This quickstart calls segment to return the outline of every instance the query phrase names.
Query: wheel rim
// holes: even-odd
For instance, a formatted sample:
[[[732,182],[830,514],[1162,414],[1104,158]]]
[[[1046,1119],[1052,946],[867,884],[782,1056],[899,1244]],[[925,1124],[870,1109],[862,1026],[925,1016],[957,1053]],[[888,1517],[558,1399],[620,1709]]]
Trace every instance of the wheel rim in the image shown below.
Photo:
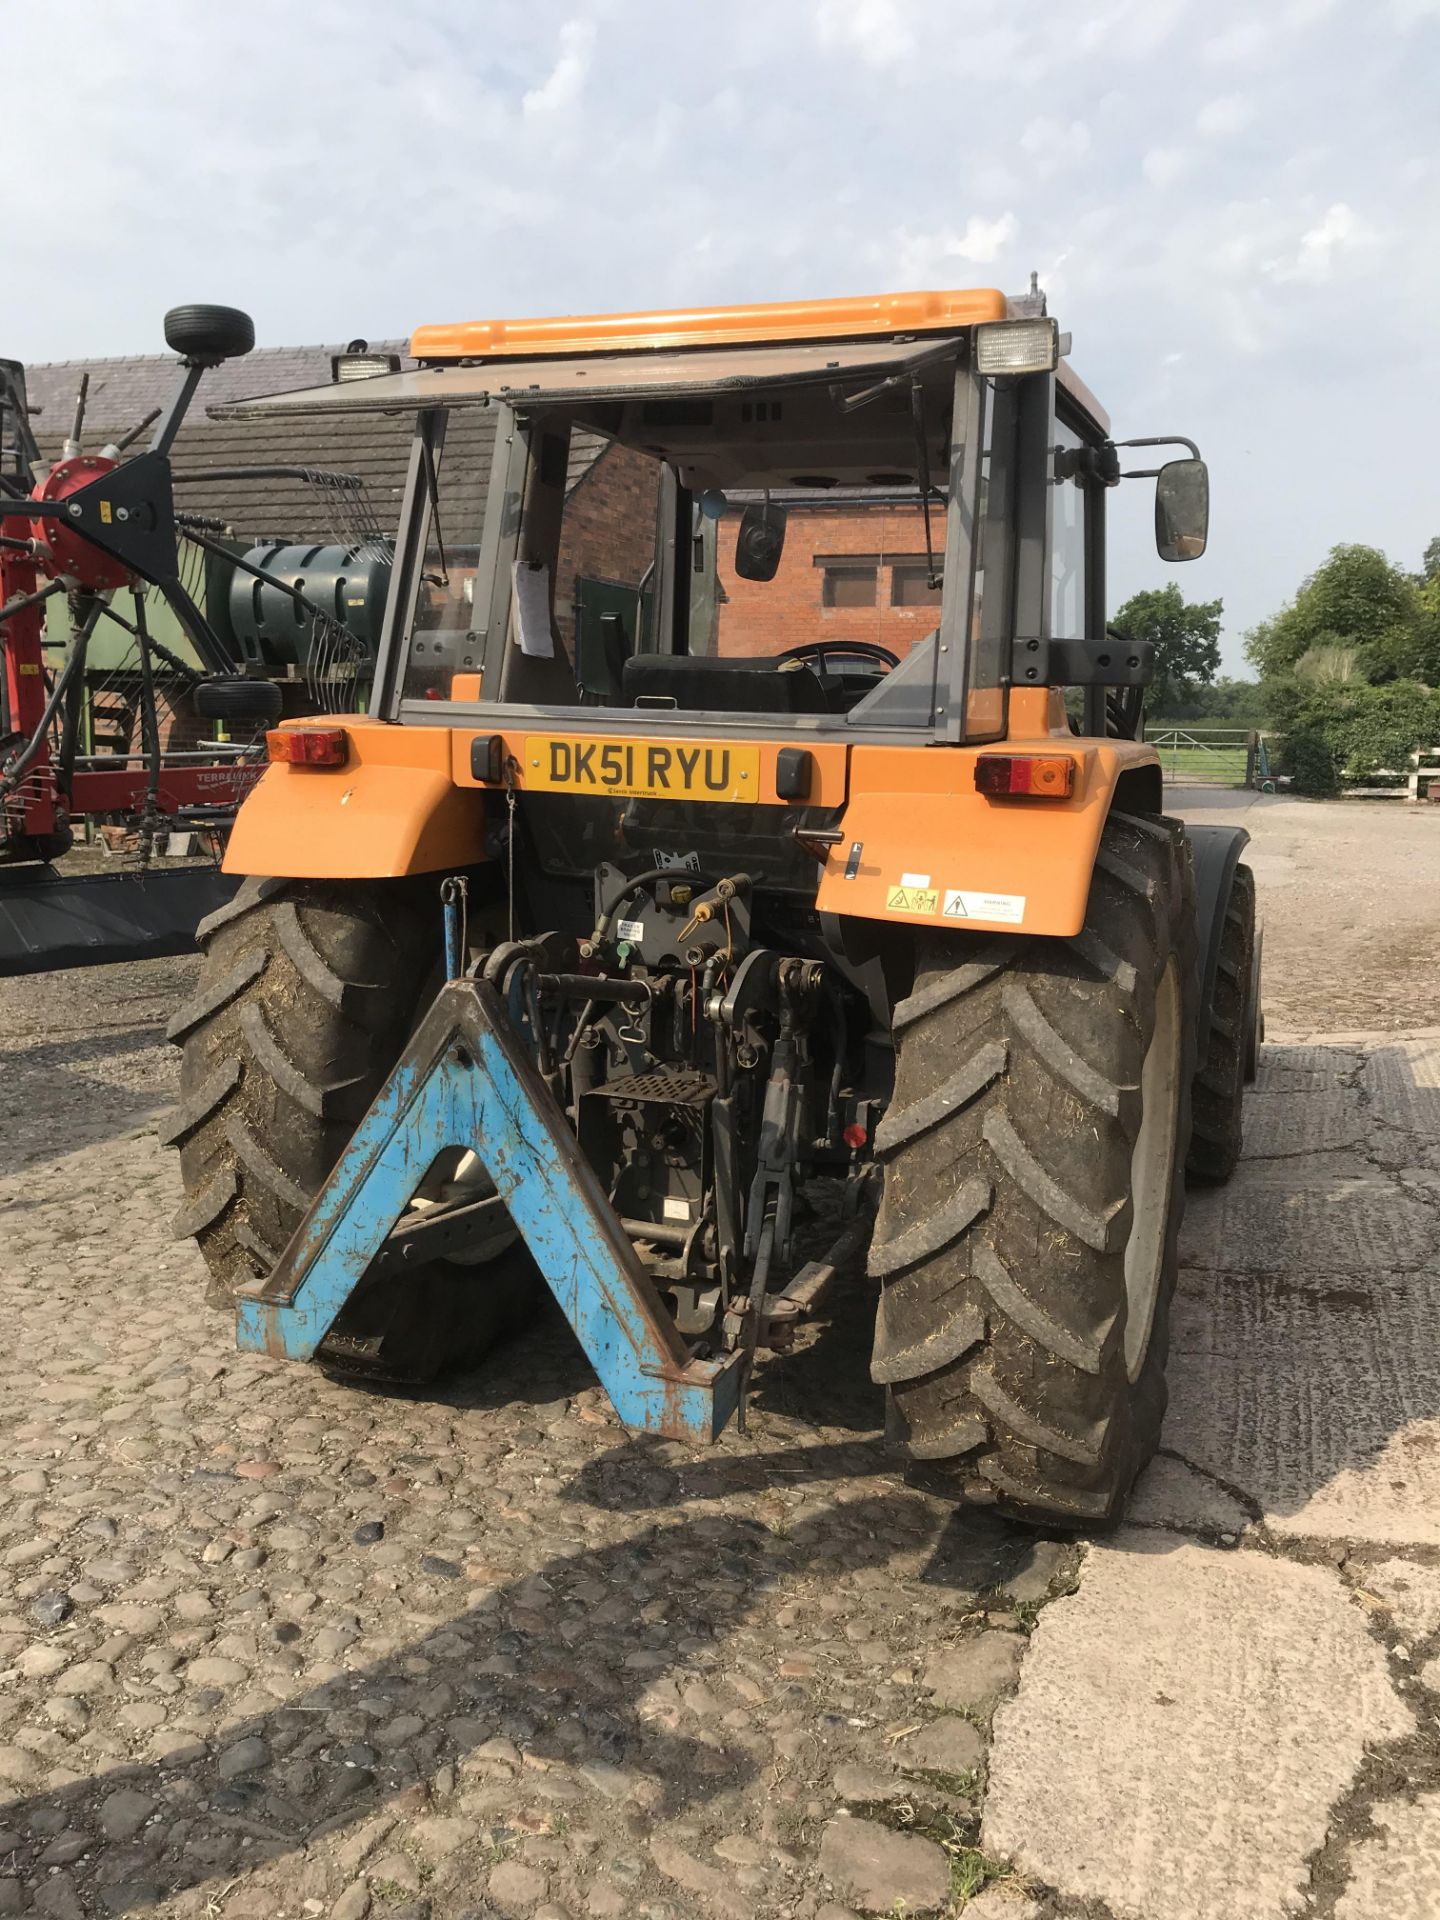
[[[1137,1380],[1148,1352],[1164,1264],[1179,1114],[1183,1003],[1177,962],[1172,955],[1157,991],[1153,1032],[1141,1071],[1141,1123],[1131,1159],[1132,1225],[1124,1256],[1126,1295],[1125,1357],[1129,1381]]]

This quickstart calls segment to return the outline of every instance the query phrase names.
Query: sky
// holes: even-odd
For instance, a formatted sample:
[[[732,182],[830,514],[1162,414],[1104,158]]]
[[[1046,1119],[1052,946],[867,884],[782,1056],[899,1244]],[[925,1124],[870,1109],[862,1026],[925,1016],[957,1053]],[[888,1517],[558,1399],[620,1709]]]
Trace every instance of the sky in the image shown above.
[[[11,2],[6,11],[6,233],[0,282],[0,353],[35,361],[160,350],[163,310],[192,299],[245,306],[264,346],[399,336],[429,321],[980,285],[1022,292],[1034,270],[1073,346],[1073,364],[1111,412],[1117,437],[1178,432],[1197,440],[1212,469],[1211,543],[1205,558],[1176,571],[1155,558],[1148,482],[1110,495],[1111,602],[1176,579],[1189,599],[1223,598],[1225,670],[1243,672],[1242,640],[1340,540],[1371,542],[1411,569],[1440,525],[1440,0],[1068,0],[669,0],[344,0],[247,0],[238,8],[179,0],[69,0],[58,50],[53,10]]]

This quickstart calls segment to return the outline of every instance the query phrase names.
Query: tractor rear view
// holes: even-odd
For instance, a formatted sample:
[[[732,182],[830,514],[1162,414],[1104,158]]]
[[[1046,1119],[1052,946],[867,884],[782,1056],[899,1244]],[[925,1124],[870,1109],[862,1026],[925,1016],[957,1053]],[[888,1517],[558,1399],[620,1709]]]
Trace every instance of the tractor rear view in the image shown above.
[[[244,1344],[373,1378],[414,1379],[475,1359],[549,1285],[628,1426],[703,1441],[743,1412],[758,1352],[784,1347],[852,1244],[866,1238],[877,1295],[873,1367],[895,1443],[933,1485],[1030,1520],[1088,1526],[1114,1518],[1158,1440],[1184,1181],[1232,1171],[1260,1016],[1253,891],[1239,831],[1185,829],[1162,813],[1160,767],[1140,724],[1150,658],[1105,627],[1104,523],[1126,444],[1187,450],[1153,468],[1157,547],[1171,561],[1204,552],[1209,483],[1190,442],[1117,442],[1036,292],[1013,300],[987,289],[823,303],[421,328],[412,371],[234,405],[236,415],[414,409],[415,443],[369,714],[288,721],[269,736],[271,767],[239,813],[226,861],[241,890],[202,930],[205,972],[171,1029],[185,1050],[172,1128],[186,1184],[178,1231],[196,1235]],[[471,408],[494,414],[494,454],[483,498],[444,462],[447,421]],[[842,1246],[808,1244],[803,1189],[823,1178],[844,1186]]]

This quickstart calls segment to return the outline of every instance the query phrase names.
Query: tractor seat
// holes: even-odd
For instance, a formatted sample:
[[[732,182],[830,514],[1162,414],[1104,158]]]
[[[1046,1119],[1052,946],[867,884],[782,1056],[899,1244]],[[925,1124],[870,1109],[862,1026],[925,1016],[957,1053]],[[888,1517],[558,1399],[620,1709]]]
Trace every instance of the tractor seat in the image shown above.
[[[775,714],[821,714],[829,709],[819,678],[807,667],[777,669],[767,660],[745,661],[698,656],[641,654],[625,659],[622,675],[622,706],[671,704],[678,710]]]

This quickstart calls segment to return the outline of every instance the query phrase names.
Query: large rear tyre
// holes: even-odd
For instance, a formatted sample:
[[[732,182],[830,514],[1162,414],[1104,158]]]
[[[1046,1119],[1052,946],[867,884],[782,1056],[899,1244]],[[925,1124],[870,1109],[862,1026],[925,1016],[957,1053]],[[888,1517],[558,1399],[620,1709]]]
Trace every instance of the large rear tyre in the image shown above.
[[[1230,1178],[1241,1158],[1243,1093],[1246,1082],[1254,1077],[1253,1060],[1259,1023],[1254,877],[1247,865],[1239,864],[1232,879],[1220,941],[1207,1036],[1198,1061],[1192,1091],[1192,1133],[1186,1173],[1195,1181],[1216,1185]]]
[[[1183,1196],[1193,1044],[1193,899],[1188,850],[1177,822],[1113,814],[1104,831],[1082,932],[1072,940],[934,935],[921,945],[913,992],[895,1011],[897,1062],[894,1100],[876,1136],[885,1174],[870,1268],[882,1281],[872,1372],[889,1389],[890,1431],[932,1486],[1042,1525],[1104,1524],[1118,1517],[1135,1476],[1156,1448],[1166,1401],[1164,1374]]]
[[[425,890],[405,881],[342,884],[253,878],[197,931],[205,962],[197,993],[171,1020],[168,1037],[182,1046],[181,1100],[161,1138],[179,1147],[185,1200],[174,1222],[176,1237],[195,1237],[211,1271],[211,1302],[229,1309],[236,1289],[269,1272],[397,1057],[439,973],[440,915]],[[420,1382],[474,1364],[534,1299],[535,1273],[522,1249],[512,1248],[480,1267],[435,1260],[357,1290],[318,1355],[334,1371],[382,1380]]]

